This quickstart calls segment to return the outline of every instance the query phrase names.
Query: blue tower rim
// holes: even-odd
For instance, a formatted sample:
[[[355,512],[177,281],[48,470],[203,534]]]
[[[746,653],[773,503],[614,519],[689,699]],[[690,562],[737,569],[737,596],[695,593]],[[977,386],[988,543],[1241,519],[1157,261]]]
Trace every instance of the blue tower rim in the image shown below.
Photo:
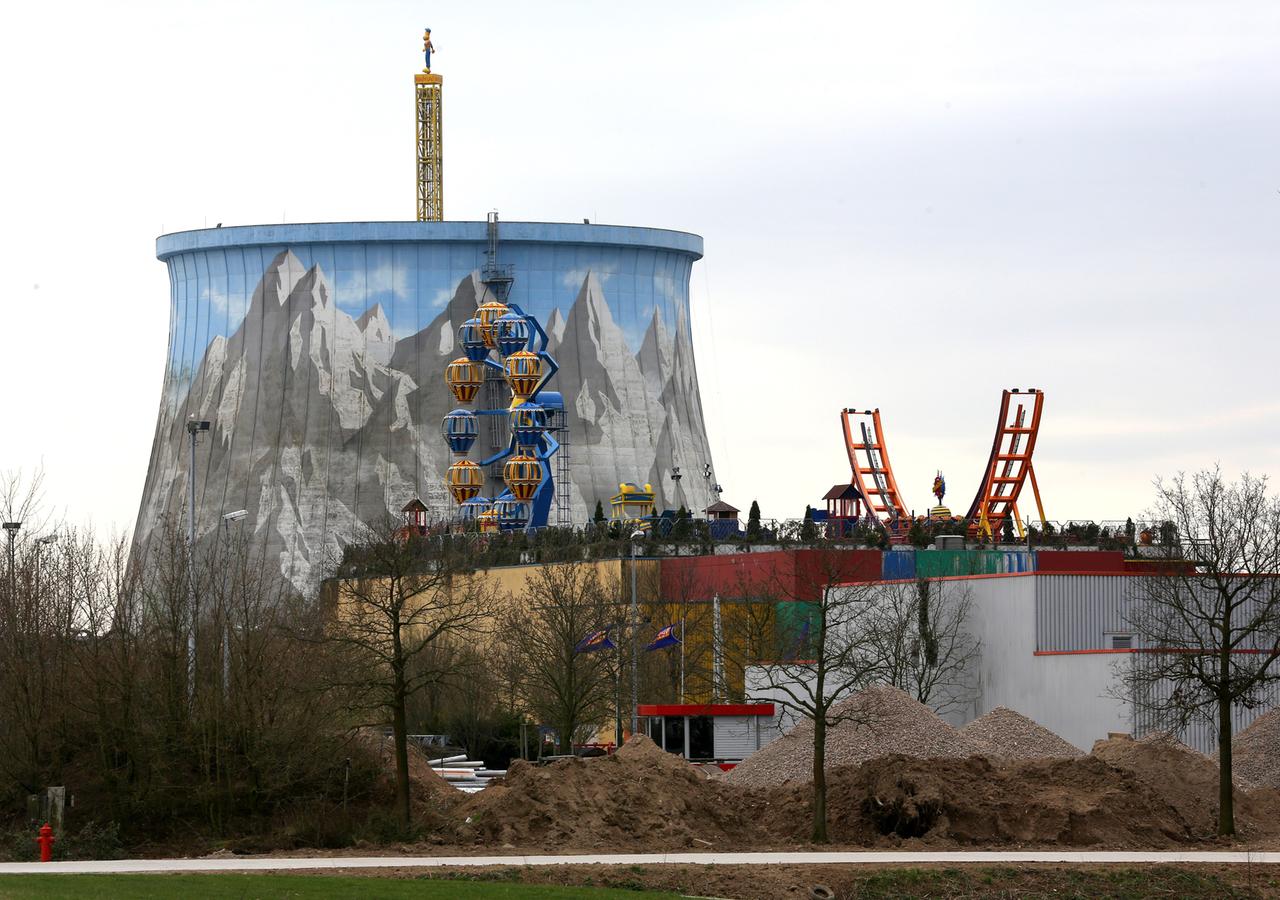
[[[157,258],[163,261],[182,252],[233,247],[336,243],[428,242],[487,243],[487,222],[455,221],[435,222],[397,221],[393,222],[348,222],[233,226],[174,232],[159,236],[156,241]],[[703,255],[703,239],[700,235],[674,230],[632,226],[502,221],[500,234],[503,245],[515,243],[620,246],[683,252],[699,260]]]

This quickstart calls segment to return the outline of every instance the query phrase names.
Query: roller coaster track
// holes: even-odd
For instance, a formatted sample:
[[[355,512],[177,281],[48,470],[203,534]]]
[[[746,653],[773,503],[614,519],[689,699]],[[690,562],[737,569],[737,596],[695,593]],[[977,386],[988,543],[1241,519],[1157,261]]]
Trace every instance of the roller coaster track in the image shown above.
[[[1044,397],[1043,393],[1035,389],[1024,392],[1004,390],[992,449],[980,485],[966,517],[969,522],[969,537],[997,537],[1007,519],[1011,516],[1020,538],[1026,536],[1018,508],[1018,499],[1026,480],[1030,481],[1039,517],[1043,525],[1045,517],[1032,464],[1032,458],[1040,424]],[[1027,406],[1030,402],[1029,421]]]
[[[870,511],[875,513],[893,531],[905,529],[909,514],[901,498],[889,458],[882,428],[879,410],[861,411],[845,409],[841,413],[847,451],[852,473],[852,482],[865,500]],[[854,418],[858,419],[856,433],[860,440],[855,439]]]

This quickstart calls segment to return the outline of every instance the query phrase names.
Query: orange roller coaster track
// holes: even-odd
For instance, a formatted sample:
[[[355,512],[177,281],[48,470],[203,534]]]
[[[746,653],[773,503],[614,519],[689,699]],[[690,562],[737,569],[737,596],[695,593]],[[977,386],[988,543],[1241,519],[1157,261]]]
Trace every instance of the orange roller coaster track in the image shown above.
[[[852,482],[867,503],[869,510],[891,523],[908,521],[909,514],[901,498],[889,458],[882,428],[879,410],[861,411],[845,409],[841,413],[847,451],[852,473]],[[855,438],[854,418],[858,419]]]
[[[1035,388],[1023,393],[1015,390],[1004,390],[992,450],[976,495],[967,515],[970,537],[996,537],[1010,516],[1020,537],[1026,536],[1016,502],[1025,483],[1029,478],[1042,526],[1045,518],[1032,462],[1045,396]]]

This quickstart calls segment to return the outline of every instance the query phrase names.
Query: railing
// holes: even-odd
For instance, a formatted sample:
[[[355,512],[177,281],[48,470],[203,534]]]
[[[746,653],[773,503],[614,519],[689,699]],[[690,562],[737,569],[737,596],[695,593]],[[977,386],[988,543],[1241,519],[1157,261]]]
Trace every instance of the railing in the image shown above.
[[[757,523],[677,517],[653,517],[645,522],[644,537],[630,540],[636,524],[607,521],[484,534],[475,525],[444,521],[401,529],[401,537],[422,542],[424,560],[435,559],[441,551],[464,553],[469,565],[479,567],[608,559],[631,556],[658,557],[700,555],[770,547],[862,548],[889,549],[895,542],[918,548],[930,547],[942,535],[964,536],[970,523],[961,517],[939,522],[918,519],[903,521],[896,530],[889,530],[874,519],[814,521],[799,519],[762,519]],[[1027,524],[1025,537],[1019,539],[1010,528],[992,538],[965,541],[967,547],[1023,547],[1031,549],[1091,549],[1124,551],[1130,557],[1166,553],[1177,538],[1168,525],[1134,520],[1116,521],[1069,520]],[[358,577],[368,571],[359,543],[347,547],[336,573],[339,577]]]

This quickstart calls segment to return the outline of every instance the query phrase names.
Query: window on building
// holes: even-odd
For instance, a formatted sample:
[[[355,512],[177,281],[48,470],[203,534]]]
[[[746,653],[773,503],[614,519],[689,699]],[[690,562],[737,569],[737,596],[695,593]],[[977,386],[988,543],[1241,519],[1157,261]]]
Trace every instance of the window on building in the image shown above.
[[[709,760],[714,758],[714,736],[713,719],[709,716],[693,716],[688,718],[688,738],[689,752],[688,759],[693,760]]]
[[[663,746],[666,751],[683,755],[685,747],[685,718],[680,716],[668,716],[663,718],[664,724],[663,733],[664,741]]]
[[[1132,634],[1113,634],[1111,637],[1111,649],[1116,650],[1125,650],[1132,649]]]
[[[662,747],[663,743],[663,717],[652,717],[648,719],[648,736],[658,747]]]

